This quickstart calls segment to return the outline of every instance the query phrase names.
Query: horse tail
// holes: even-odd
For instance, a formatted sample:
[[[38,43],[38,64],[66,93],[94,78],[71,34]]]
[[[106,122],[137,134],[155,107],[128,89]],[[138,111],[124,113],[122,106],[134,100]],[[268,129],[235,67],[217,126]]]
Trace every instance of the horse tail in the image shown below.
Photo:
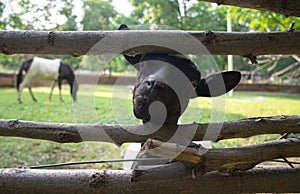
[[[23,70],[27,72],[33,60],[34,59],[30,59],[26,61],[25,61],[21,66],[19,70],[19,72],[17,76],[17,82],[16,87],[19,92],[19,87],[22,81],[23,74]]]

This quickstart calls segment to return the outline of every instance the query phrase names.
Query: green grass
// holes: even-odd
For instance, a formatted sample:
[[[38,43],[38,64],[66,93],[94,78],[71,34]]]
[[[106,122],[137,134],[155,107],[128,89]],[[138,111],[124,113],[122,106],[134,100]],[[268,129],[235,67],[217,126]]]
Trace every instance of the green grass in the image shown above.
[[[126,86],[100,86],[94,87],[81,84],[78,95],[78,102],[73,104],[69,91],[68,85],[63,87],[63,93],[64,103],[60,103],[57,89],[55,89],[52,102],[48,102],[48,93],[51,89],[47,87],[32,88],[39,102],[33,102],[26,88],[23,94],[23,104],[17,103],[17,93],[15,89],[10,88],[4,89],[0,89],[0,119],[16,119],[34,121],[62,123],[105,123],[138,124],[141,122],[133,116],[132,109],[131,96],[129,90]],[[227,97],[215,98],[213,101],[209,98],[199,98],[191,101],[190,105],[180,120],[181,123],[221,121],[227,121],[240,119],[249,117],[283,115],[296,115],[300,113],[300,95],[281,94],[257,92],[253,93],[247,92],[234,92],[233,97]],[[119,147],[111,144],[94,142],[90,143],[62,144],[47,141],[8,137],[0,137],[0,168],[25,166],[74,161],[80,161],[110,159],[117,159],[122,157],[126,145]],[[264,141],[279,137],[275,135],[264,135],[262,136],[256,136],[245,140],[239,139],[227,140],[214,144],[214,147],[232,147]],[[97,165],[86,165],[71,167],[74,168],[96,168],[119,169],[123,166],[120,164],[101,164]],[[211,109],[217,110],[213,118],[211,118]],[[222,109],[227,110],[222,113]]]

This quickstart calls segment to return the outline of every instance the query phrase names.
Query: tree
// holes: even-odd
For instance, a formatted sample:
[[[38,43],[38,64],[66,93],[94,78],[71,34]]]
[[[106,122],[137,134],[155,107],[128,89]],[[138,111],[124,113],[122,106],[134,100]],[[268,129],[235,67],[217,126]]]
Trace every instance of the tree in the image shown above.
[[[83,21],[82,19],[81,23],[83,26],[83,30],[104,30],[115,29],[114,20],[114,19],[117,15],[117,13],[114,8],[111,4],[111,0],[85,0],[83,1],[84,5],[84,12]]]
[[[180,5],[178,0],[169,0],[165,1],[153,0],[146,1],[136,0],[129,0],[134,7],[135,7],[133,12],[131,15],[131,17],[137,18],[140,23],[149,24],[155,24],[171,26],[177,28],[182,28],[183,26],[183,14],[180,8]]]
[[[0,25],[0,29],[23,29],[24,27],[24,25],[22,21],[22,14],[24,13],[23,10],[30,6],[30,2],[28,0],[24,0],[10,1],[5,0],[1,2],[0,3],[0,14],[1,18]],[[17,7],[21,9],[21,11],[16,11],[15,8]]]
[[[59,11],[60,14],[66,17],[66,22],[61,25],[60,24],[57,28],[57,30],[64,31],[75,31],[79,29],[78,16],[74,11],[75,6],[72,0],[62,0],[62,4],[63,4],[62,8]],[[78,69],[80,65],[80,63],[83,57],[73,57],[69,55],[63,55],[59,57],[65,62],[71,65],[74,69]]]
[[[65,16],[67,20],[66,21],[65,23],[57,27],[58,30],[63,30],[74,31],[78,30],[78,26],[77,21],[76,21],[78,17],[77,15],[73,13],[74,7],[73,1],[71,0],[62,0],[63,6],[61,10],[58,12],[62,15]]]
[[[3,18],[3,10],[4,12],[5,4],[4,3],[0,1],[0,18]],[[5,21],[0,21],[0,29],[4,29],[4,24],[5,26],[4,22]]]
[[[292,22],[296,22],[295,26],[300,23],[300,18],[296,17],[288,17],[284,15],[271,12],[249,9],[234,7],[222,6],[217,9],[225,10],[230,10],[231,15],[234,26],[232,27],[236,30],[250,31],[268,31],[266,32],[275,31],[284,31],[288,29]],[[287,68],[295,63],[295,58],[284,56],[276,56],[263,56],[259,57],[259,60],[264,61],[268,61],[267,63],[261,62],[256,66],[246,66],[243,70],[251,71],[254,73],[259,71],[268,76],[277,75],[276,72],[281,72]],[[282,73],[279,77],[292,79],[293,78],[299,78],[298,67],[295,66],[287,71]]]
[[[300,18],[294,17],[287,17],[283,15],[270,12],[242,8],[234,7],[229,7],[225,6],[223,7],[218,8],[221,9],[226,10],[230,9],[231,15],[233,22],[235,28],[239,29],[238,26],[243,26],[247,28],[243,30],[249,29],[247,30],[262,31],[283,31],[287,29],[292,22],[300,23]]]
[[[226,12],[220,9],[216,9],[212,7],[212,4],[200,2],[194,4],[190,7],[186,9],[184,19],[184,29],[187,30],[207,30],[222,31],[226,31]]]
[[[0,29],[8,29],[31,30],[36,30],[34,29],[43,30],[76,30],[78,29],[77,20],[76,22],[77,16],[73,12],[74,8],[74,4],[69,0],[64,0],[59,2],[55,1],[34,2],[30,0],[19,0],[15,1],[0,2],[0,14],[1,18],[3,18],[0,22]],[[2,56],[1,59],[0,65],[8,69],[18,69],[18,68],[24,60],[33,57],[33,55],[30,55],[25,55]],[[81,58],[75,58],[71,56],[59,56],[61,58],[66,62],[72,64],[75,69],[79,65]],[[57,58],[58,56],[43,56],[49,58]],[[55,19],[56,17],[59,17],[62,21]]]

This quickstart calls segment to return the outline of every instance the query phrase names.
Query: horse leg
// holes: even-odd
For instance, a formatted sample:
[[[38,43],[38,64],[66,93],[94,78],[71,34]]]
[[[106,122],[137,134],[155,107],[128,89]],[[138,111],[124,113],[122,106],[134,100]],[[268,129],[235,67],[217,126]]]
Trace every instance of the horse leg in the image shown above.
[[[36,102],[37,102],[37,100],[34,96],[32,90],[32,86],[34,79],[35,78],[28,78],[28,75],[26,78],[26,82],[25,82],[28,87],[29,91],[29,92],[31,95],[33,101]]]
[[[56,81],[55,79],[52,83],[51,90],[48,98],[50,102],[51,100],[52,102],[52,95],[56,82]]]
[[[22,101],[21,97],[22,99],[22,93],[24,85],[23,83],[25,82],[21,83],[23,84],[20,84],[18,92],[18,101],[21,105]]]
[[[63,97],[62,99],[61,88],[62,80],[59,76],[58,80],[59,94],[61,103],[62,102],[64,102]]]
[[[34,96],[32,90],[32,86],[30,86],[32,85],[28,86],[29,91],[34,102],[37,102],[37,100]]]
[[[26,86],[28,83],[27,75],[21,84],[20,84],[18,92],[18,102],[21,103],[22,103],[22,93],[24,86]]]

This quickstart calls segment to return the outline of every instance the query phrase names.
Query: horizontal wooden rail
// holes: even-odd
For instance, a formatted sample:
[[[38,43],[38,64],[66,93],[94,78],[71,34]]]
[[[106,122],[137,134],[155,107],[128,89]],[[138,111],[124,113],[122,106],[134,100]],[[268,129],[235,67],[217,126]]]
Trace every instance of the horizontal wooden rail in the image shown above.
[[[110,142],[119,145],[130,142],[144,142],[149,138],[160,139],[166,141],[173,135],[177,128],[177,126],[166,126],[155,132],[147,135],[139,135],[145,132],[146,134],[149,129],[147,126],[139,125],[127,125],[105,124],[62,124],[52,123],[34,122],[14,120],[0,120],[0,136],[10,136],[30,138],[48,140],[63,143],[73,143],[85,141],[95,141]],[[182,133],[178,134],[180,137],[190,139],[191,137],[194,141],[209,140],[216,141],[225,139],[236,138],[244,138],[262,134],[273,134],[296,133],[300,133],[300,115],[296,116],[283,116],[265,117],[251,118],[223,123],[197,124],[198,123],[192,124],[179,125]],[[214,134],[216,129],[219,134],[210,136],[211,131]]]
[[[40,170],[18,169],[0,169],[0,193],[54,193],[58,194],[63,193],[88,193],[92,194],[97,193],[221,193],[235,193],[246,192],[263,193],[300,192],[300,168],[274,167],[260,167],[243,172],[235,172],[230,175],[223,175],[217,172],[210,173],[200,176],[195,179],[190,178],[167,181],[156,181],[153,179],[150,181],[143,181],[131,182],[132,171],[100,170]]]
[[[186,54],[202,54],[225,55],[238,55],[251,57],[252,56],[271,54],[300,54],[300,31],[290,32],[251,33],[243,33],[235,32],[229,33],[225,32],[197,31],[176,31],[172,30],[158,31],[132,31],[72,31],[74,32],[66,31],[0,31],[0,52],[4,54],[53,54],[57,55],[62,54],[77,56],[89,54],[118,54],[124,52],[131,54],[144,53],[174,53],[174,50]]]

